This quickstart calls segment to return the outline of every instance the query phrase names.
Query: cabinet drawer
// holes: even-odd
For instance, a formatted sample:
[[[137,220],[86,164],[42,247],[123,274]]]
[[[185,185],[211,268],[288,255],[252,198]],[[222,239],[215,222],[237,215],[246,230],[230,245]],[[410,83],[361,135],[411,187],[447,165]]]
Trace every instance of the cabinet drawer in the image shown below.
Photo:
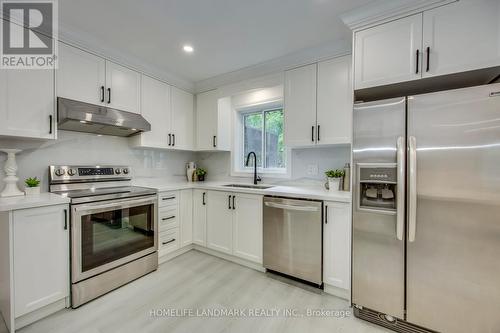
[[[159,198],[158,203],[159,207],[172,206],[177,205],[178,203],[178,193],[179,192],[176,191],[172,192],[163,192],[159,194]]]
[[[159,235],[159,248],[163,253],[168,252],[174,251],[180,247],[180,241],[179,239],[180,235],[179,228],[175,228],[167,231],[161,231]]]

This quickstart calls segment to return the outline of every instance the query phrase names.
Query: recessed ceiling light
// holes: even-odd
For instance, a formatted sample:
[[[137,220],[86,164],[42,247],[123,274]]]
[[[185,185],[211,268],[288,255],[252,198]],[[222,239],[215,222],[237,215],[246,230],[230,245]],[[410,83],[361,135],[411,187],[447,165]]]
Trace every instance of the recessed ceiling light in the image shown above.
[[[191,53],[195,50],[194,49],[191,45],[185,45],[184,44],[183,49],[186,53]]]

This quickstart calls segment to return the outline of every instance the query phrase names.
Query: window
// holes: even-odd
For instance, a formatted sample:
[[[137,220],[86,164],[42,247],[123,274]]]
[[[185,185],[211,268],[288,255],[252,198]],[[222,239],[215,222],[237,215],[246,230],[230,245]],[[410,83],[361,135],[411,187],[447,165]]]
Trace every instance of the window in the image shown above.
[[[243,164],[242,169],[247,168],[244,164],[249,153],[253,151],[257,157],[257,166],[262,169],[269,170],[284,171],[286,167],[286,154],[284,144],[284,130],[283,125],[284,121],[283,108],[274,108],[272,109],[267,109],[242,113],[243,137],[243,155],[241,160]]]

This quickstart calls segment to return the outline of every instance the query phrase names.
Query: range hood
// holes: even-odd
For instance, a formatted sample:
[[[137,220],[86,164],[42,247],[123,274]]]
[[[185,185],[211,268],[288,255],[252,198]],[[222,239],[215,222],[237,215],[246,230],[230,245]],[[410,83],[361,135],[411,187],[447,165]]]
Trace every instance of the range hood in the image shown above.
[[[58,129],[65,130],[107,135],[127,137],[142,132],[151,131],[151,124],[139,114],[128,112],[106,107],[58,97],[57,99],[58,115]]]

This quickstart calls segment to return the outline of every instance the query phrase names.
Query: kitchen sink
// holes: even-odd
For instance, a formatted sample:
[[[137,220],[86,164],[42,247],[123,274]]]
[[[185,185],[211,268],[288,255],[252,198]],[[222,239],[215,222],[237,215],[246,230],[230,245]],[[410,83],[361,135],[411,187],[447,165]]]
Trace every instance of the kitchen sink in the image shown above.
[[[224,185],[222,186],[228,187],[239,188],[256,189],[262,189],[260,190],[272,188],[274,186],[260,185],[255,185],[237,184],[227,184],[229,185]]]

